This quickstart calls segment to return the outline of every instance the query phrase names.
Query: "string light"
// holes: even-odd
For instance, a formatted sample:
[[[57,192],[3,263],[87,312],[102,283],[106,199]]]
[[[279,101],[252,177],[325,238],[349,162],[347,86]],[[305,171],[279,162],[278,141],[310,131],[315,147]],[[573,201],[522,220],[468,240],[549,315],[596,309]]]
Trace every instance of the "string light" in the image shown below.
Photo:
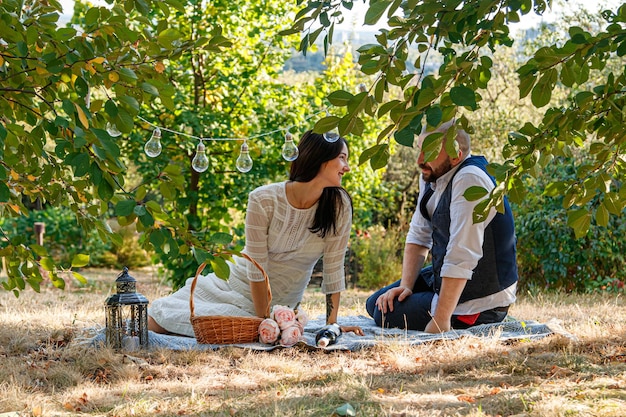
[[[338,133],[331,131],[327,132],[326,131],[323,135],[324,139],[329,142],[332,143],[336,142],[339,138],[340,136]]]
[[[144,149],[145,153],[150,157],[154,158],[160,155],[162,148],[160,141],[161,135],[161,131],[159,127],[156,127],[153,132],[151,137],[149,141],[145,143]]]
[[[110,122],[107,122],[106,126],[106,130],[108,134],[112,137],[118,137],[122,134],[117,128],[115,124],[111,124]]]
[[[332,143],[336,142],[339,138],[340,137],[338,133],[333,131],[328,131],[323,134],[324,139],[328,142]],[[329,115],[328,110],[325,111],[327,118]]]
[[[236,161],[236,166],[239,171],[243,173],[249,172],[252,168],[253,162],[249,154],[248,145],[245,139],[241,147],[240,154]]]
[[[204,141],[244,141],[240,149],[240,153],[236,161],[236,167],[240,172],[245,173],[251,170],[253,165],[253,161],[250,155],[247,141],[280,132],[285,131],[285,140],[282,149],[282,156],[285,160],[290,162],[296,160],[300,154],[297,145],[293,142],[294,136],[289,132],[289,128],[282,128],[250,137],[238,138],[222,138],[200,137],[158,126],[139,116],[136,116],[142,121],[154,127],[151,138],[145,143],[144,150],[148,156],[153,158],[159,156],[162,150],[162,146],[160,142],[162,135],[161,130],[171,133],[195,139],[199,141],[192,163],[192,167],[195,171],[200,173],[206,171],[210,164],[206,152]],[[338,133],[334,132],[327,132],[322,135],[329,142],[336,142],[340,137]],[[107,132],[112,136],[117,136],[122,135],[115,126],[107,123]],[[305,118],[305,122],[322,113],[322,111]],[[328,110],[324,110],[327,116],[329,115]]]
[[[299,151],[297,147],[293,141],[293,136],[288,130],[285,135],[285,141],[282,150],[282,154],[283,158],[287,161],[294,161],[299,156]]]
[[[192,161],[192,168],[197,172],[201,173],[207,170],[209,166],[209,160],[205,152],[205,146],[202,141],[197,145],[196,153]]]

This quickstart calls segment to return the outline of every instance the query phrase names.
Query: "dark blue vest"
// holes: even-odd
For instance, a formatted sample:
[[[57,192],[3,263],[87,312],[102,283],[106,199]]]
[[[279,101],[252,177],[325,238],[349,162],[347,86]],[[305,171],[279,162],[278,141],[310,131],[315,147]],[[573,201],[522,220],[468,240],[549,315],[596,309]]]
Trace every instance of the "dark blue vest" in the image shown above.
[[[516,262],[516,240],[513,216],[507,199],[504,200],[505,213],[498,212],[486,228],[483,246],[483,255],[473,272],[472,279],[468,281],[460,298],[460,303],[470,300],[484,297],[498,292],[510,286],[518,280],[518,274]],[[438,203],[431,219],[433,244],[431,251],[434,276],[434,290],[439,293],[441,286],[441,278],[440,274],[450,237],[450,208],[453,178],[465,167],[474,165],[486,172],[487,160],[482,156],[472,156],[463,162],[450,180]],[[495,178],[490,177],[495,185]]]

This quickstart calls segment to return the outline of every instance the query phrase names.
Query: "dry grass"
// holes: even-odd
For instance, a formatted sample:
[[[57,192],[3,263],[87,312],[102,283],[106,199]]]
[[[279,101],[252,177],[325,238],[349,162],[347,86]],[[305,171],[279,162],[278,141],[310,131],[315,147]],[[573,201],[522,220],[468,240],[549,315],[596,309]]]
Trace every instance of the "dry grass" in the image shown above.
[[[526,320],[548,321],[555,318],[561,320],[564,329],[578,337],[577,342],[556,335],[542,340],[503,343],[493,339],[477,340],[466,339],[415,346],[383,346],[356,352],[311,352],[294,348],[265,353],[229,348],[211,352],[150,351],[128,356],[105,349],[95,349],[77,343],[95,327],[102,327],[104,322],[104,302],[119,271],[83,271],[91,280],[89,286],[62,291],[47,288],[40,295],[27,290],[17,299],[10,293],[0,292],[0,415],[11,412],[18,416],[331,416],[337,407],[349,402],[360,416],[624,416],[626,407],[626,307],[622,296],[609,295],[597,296],[549,295],[532,298],[523,296],[512,310],[512,316]],[[153,270],[130,271],[138,281],[138,290],[152,300],[167,293],[167,287],[160,284]],[[343,315],[363,314],[365,293],[350,290],[343,297]],[[303,307],[313,316],[323,313],[323,301],[318,291],[308,290]]]

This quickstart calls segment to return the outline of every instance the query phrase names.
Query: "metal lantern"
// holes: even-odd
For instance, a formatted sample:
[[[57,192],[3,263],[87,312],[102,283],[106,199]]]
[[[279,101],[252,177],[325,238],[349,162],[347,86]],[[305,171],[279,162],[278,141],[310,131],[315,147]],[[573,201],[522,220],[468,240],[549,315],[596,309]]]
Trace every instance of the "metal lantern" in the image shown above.
[[[148,301],[146,297],[141,294],[136,292],[136,280],[128,274],[128,268],[124,267],[123,272],[119,274],[116,280],[116,287],[117,293],[108,297],[105,304],[106,314],[106,344],[114,349],[122,349],[130,351],[148,347],[148,322],[147,311]]]

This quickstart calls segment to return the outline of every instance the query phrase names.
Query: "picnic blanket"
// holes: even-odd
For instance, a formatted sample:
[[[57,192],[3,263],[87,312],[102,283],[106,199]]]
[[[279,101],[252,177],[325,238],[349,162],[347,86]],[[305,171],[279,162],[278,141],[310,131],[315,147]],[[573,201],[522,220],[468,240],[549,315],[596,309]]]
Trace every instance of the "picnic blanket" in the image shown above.
[[[558,322],[554,320],[544,324],[533,321],[522,321],[509,318],[501,323],[479,325],[463,330],[454,330],[439,334],[432,334],[419,331],[396,329],[384,329],[375,325],[373,319],[363,316],[352,316],[339,318],[338,324],[345,325],[359,326],[364,330],[365,336],[358,336],[352,333],[343,333],[335,344],[322,348],[315,346],[315,335],[325,324],[325,318],[321,316],[306,324],[302,342],[298,342],[295,346],[308,349],[339,350],[346,350],[353,351],[382,344],[392,344],[414,345],[441,340],[452,340],[464,337],[487,338],[496,338],[503,341],[528,339],[533,340],[556,334],[560,334],[572,339],[576,338],[561,328]],[[148,337],[150,349],[193,350],[214,350],[228,346],[233,346],[263,351],[268,351],[286,347],[278,345],[269,345],[261,343],[246,343],[227,345],[199,344],[195,338],[160,334],[150,331]],[[105,332],[102,328],[96,335],[86,341],[94,346],[101,346],[105,344]]]

